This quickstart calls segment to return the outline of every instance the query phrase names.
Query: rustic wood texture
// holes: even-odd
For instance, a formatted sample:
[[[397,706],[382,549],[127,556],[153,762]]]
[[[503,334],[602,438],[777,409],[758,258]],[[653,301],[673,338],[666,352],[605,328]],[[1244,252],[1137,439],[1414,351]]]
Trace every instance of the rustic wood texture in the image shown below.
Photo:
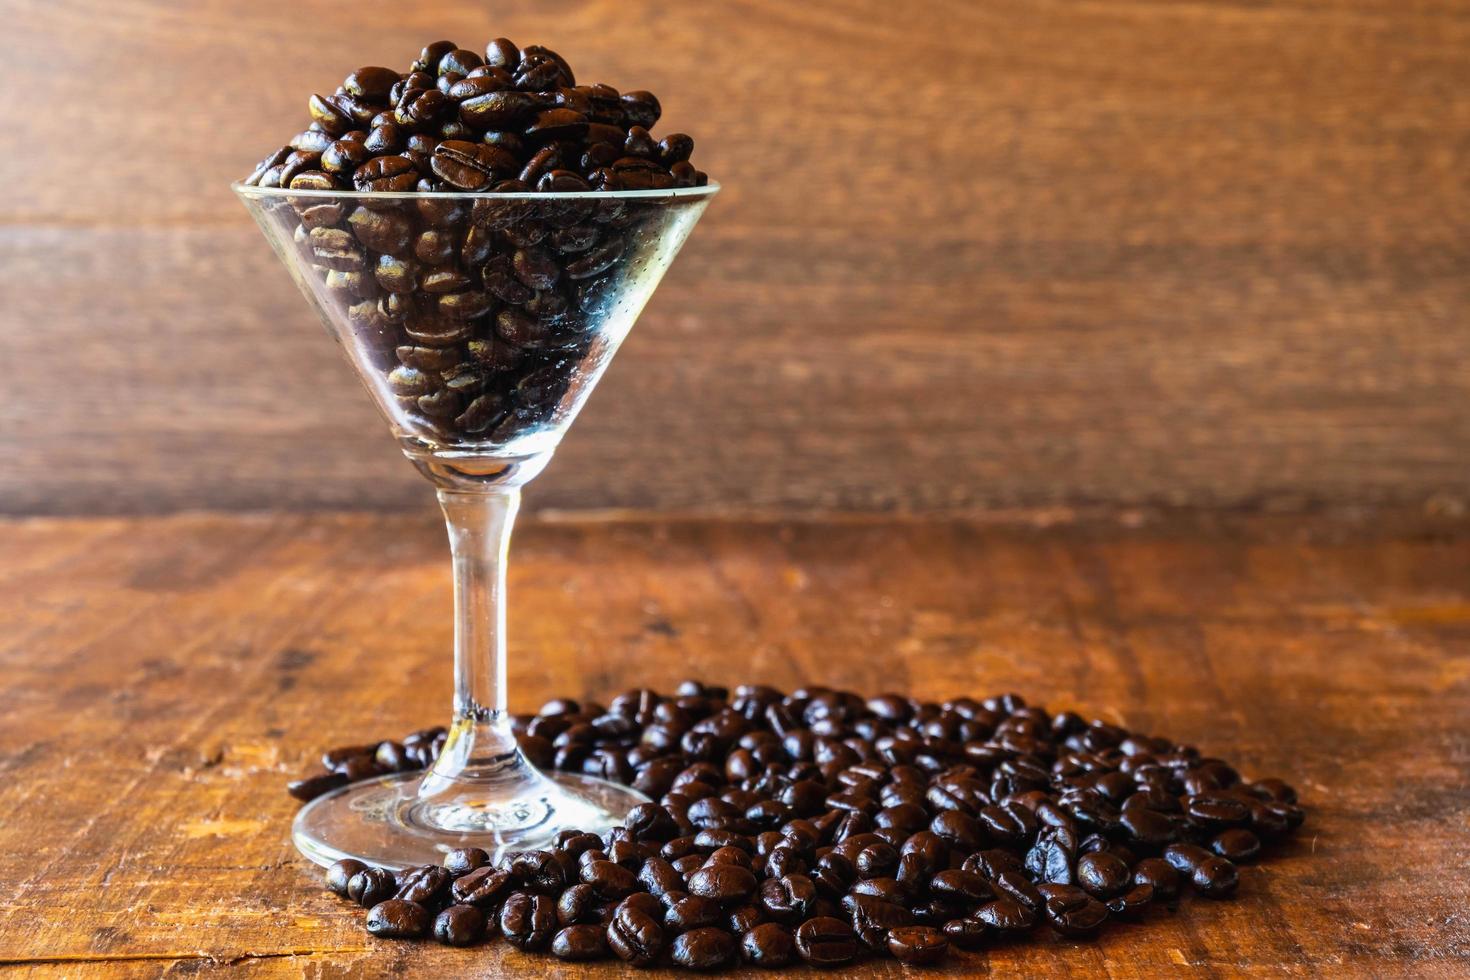
[[[667,689],[684,677],[909,690],[922,697],[1017,690],[1034,700],[1189,740],[1259,776],[1277,774],[1299,785],[1311,817],[1301,836],[1270,862],[1245,869],[1238,899],[1152,914],[1146,927],[1113,927],[1095,945],[1043,940],[959,958],[953,972],[1148,977],[1193,965],[1203,975],[1464,976],[1470,969],[1470,930],[1464,917],[1465,829],[1470,810],[1470,531],[1257,520],[1219,526],[932,523],[531,523],[518,538],[512,574],[512,707],[529,711],[553,694],[606,697],[636,683]],[[498,945],[467,952],[369,939],[359,913],[322,891],[287,839],[294,806],[281,787],[323,748],[440,721],[449,700],[449,591],[442,529],[420,516],[296,516],[29,520],[0,525],[0,813],[0,962],[44,976],[195,974],[243,964],[259,975],[467,975],[533,968],[552,976],[634,975],[611,965],[579,971],[517,957]],[[866,972],[898,976],[891,961]]]
[[[0,214],[0,331],[8,393],[0,403],[0,511],[68,513],[220,508],[424,506],[428,498],[226,185],[303,124],[306,98],[362,63],[404,64],[424,41],[445,35],[476,46],[495,33],[557,46],[586,77],[659,92],[666,124],[698,136],[697,160],[726,184],[530,505],[733,512],[849,509],[940,511],[1070,502],[1299,507],[1316,503],[1470,499],[1470,246],[1470,20],[1462,3],[1361,0],[1348,4],[887,2],[742,0],[673,5],[648,0],[382,4],[242,4],[213,0],[7,0],[0,40],[0,77],[13,100],[0,176],[9,192]]]

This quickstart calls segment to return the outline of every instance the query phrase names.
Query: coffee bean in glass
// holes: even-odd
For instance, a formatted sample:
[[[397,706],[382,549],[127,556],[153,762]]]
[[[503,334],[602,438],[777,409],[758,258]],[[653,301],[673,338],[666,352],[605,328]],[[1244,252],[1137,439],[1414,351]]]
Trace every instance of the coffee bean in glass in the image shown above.
[[[800,957],[810,965],[826,968],[844,965],[852,962],[857,956],[858,944],[851,927],[840,919],[829,916],[819,916],[808,920],[800,925],[795,932],[795,946]]]
[[[328,868],[326,874],[326,884],[331,891],[340,896],[347,897],[348,893],[348,883],[353,876],[368,867],[361,862],[350,858],[337,861]]]
[[[388,899],[372,906],[366,920],[366,929],[372,935],[384,938],[415,938],[423,936],[429,931],[431,920],[429,911],[417,903],[400,899]]]
[[[1252,831],[1240,828],[1233,828],[1222,832],[1211,840],[1210,847],[1216,854],[1237,864],[1250,862],[1258,856],[1261,849],[1261,841]]]
[[[557,958],[567,961],[584,961],[602,959],[609,953],[606,938],[606,930],[602,925],[586,924],[566,926],[556,933],[551,944],[551,951]]]
[[[620,959],[635,966],[644,967],[652,965],[663,951],[665,945],[664,928],[651,916],[632,908],[617,910],[607,927],[606,939],[609,946]]]
[[[485,936],[486,919],[483,911],[473,906],[455,904],[449,906],[439,913],[433,924],[433,936],[442,944],[461,947],[472,945],[478,942]]]
[[[392,872],[379,868],[368,867],[350,877],[347,886],[347,896],[362,907],[370,908],[393,897],[398,887]]]
[[[945,934],[941,929],[925,926],[906,926],[891,930],[888,937],[888,950],[897,960],[906,965],[926,966],[938,963],[948,954],[949,944]]]
[[[743,961],[754,966],[770,969],[778,968],[789,964],[796,955],[795,941],[790,931],[778,923],[768,922],[755,926],[740,938],[740,953]]]

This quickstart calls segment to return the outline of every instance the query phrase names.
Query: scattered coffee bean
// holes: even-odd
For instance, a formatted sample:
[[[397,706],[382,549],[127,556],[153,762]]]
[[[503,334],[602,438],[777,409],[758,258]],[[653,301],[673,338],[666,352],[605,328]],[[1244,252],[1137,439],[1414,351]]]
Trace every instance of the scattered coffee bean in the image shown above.
[[[485,934],[486,921],[484,912],[474,906],[464,905],[451,905],[441,911],[434,921],[433,932],[435,939],[444,944],[454,946],[468,946],[479,942]]]
[[[806,921],[797,930],[795,936],[795,946],[798,953],[805,962],[817,967],[831,967],[844,965],[853,961],[857,957],[858,945],[850,927],[841,920],[831,917],[817,917]]]
[[[888,949],[897,960],[907,965],[932,965],[942,960],[948,952],[949,944],[944,931],[926,926],[908,926],[891,929],[888,938]]]
[[[417,938],[425,935],[430,929],[430,913],[424,907],[413,902],[399,899],[390,899],[371,906],[366,922],[366,929],[372,935],[384,938]]]
[[[939,961],[950,948],[975,949],[993,938],[1018,937],[1043,920],[1068,938],[1091,938],[1109,919],[1140,920],[1154,901],[1173,901],[1185,879],[1206,897],[1224,897],[1238,889],[1239,875],[1228,855],[1254,856],[1302,819],[1286,784],[1242,781],[1233,769],[1182,746],[1064,715],[1054,718],[1014,697],[929,704],[889,698],[867,701],[819,687],[784,695],[768,688],[721,689],[692,682],[668,699],[650,691],[627,692],[605,707],[563,698],[515,721],[517,738],[544,741],[554,764],[580,772],[589,758],[617,779],[651,790],[660,801],[631,810],[625,824],[602,838],[569,830],[545,850],[513,853],[494,865],[480,848],[450,852],[442,864],[393,873],[346,860],[327,870],[327,886],[372,909],[368,924],[376,936],[434,936],[449,945],[471,944],[499,930],[517,947],[578,961],[612,954],[637,967],[664,961],[692,969],[717,969],[739,956],[750,965],[775,967],[796,961],[838,967],[869,953],[916,965]],[[366,761],[378,772],[429,765],[443,744],[444,731],[430,729],[390,742],[332,750],[323,761],[341,774]]]

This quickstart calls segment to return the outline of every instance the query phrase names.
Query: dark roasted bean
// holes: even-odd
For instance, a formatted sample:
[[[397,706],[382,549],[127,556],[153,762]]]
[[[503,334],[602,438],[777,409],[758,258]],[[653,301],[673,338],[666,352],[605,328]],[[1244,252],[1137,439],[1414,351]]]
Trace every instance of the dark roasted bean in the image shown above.
[[[466,905],[451,905],[439,913],[433,924],[433,936],[443,944],[454,946],[469,946],[479,941],[485,934],[486,921],[484,912],[477,907]]]
[[[677,965],[696,970],[715,970],[727,965],[733,960],[736,949],[735,939],[724,929],[703,927],[690,930],[676,937],[670,947],[670,956]]]
[[[355,873],[349,878],[346,891],[349,898],[364,908],[370,908],[392,898],[398,887],[393,873],[384,869],[369,867]]]
[[[856,958],[858,947],[851,927],[841,920],[830,916],[819,916],[803,922],[796,930],[794,939],[797,952],[804,961],[811,965],[826,968],[849,964]]]
[[[889,952],[898,960],[906,965],[928,966],[940,962],[948,953],[949,943],[944,932],[939,929],[926,926],[907,926],[893,929],[889,933],[887,945]]]
[[[1254,860],[1261,850],[1261,841],[1255,834],[1248,830],[1236,828],[1223,831],[1210,842],[1210,848],[1218,855],[1235,863],[1244,863]]]
[[[608,945],[606,939],[606,930],[602,925],[586,924],[569,925],[557,932],[551,943],[551,951],[557,958],[568,961],[584,961],[604,958],[608,952]]]
[[[663,950],[665,942],[663,928],[653,917],[636,909],[618,909],[608,925],[606,932],[608,945],[619,958],[636,966],[648,966],[653,964]]]
[[[549,942],[557,926],[555,906],[551,898],[545,895],[534,895],[523,892],[513,892],[506,900],[500,911],[499,922],[501,932],[510,944],[521,950],[543,949]]]
[[[429,931],[431,920],[429,911],[422,906],[410,901],[398,899],[388,899],[372,906],[366,920],[366,929],[372,935],[384,938],[415,938],[423,936]]]
[[[745,962],[758,967],[774,969],[789,964],[797,954],[795,942],[790,930],[776,923],[772,922],[758,925],[743,935],[740,942],[741,957]]]
[[[340,896],[348,897],[348,883],[353,876],[367,868],[362,862],[352,859],[344,859],[336,862],[329,867],[326,873],[326,882],[329,889]]]
[[[417,903],[426,907],[435,907],[448,897],[454,879],[448,870],[441,866],[431,865],[424,865],[398,873],[397,878],[398,889],[394,897],[400,899]]]

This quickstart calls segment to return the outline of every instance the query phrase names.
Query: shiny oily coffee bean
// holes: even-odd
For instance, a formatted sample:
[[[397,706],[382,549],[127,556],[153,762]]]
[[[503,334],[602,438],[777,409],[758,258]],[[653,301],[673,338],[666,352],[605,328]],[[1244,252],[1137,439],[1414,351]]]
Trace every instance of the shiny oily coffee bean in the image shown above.
[[[687,895],[671,903],[664,914],[664,924],[670,930],[676,932],[717,925],[724,919],[720,905],[716,900],[703,896]],[[665,900],[674,894],[665,895]]]
[[[782,967],[791,963],[797,954],[795,941],[790,930],[772,921],[755,926],[740,938],[740,954],[743,961],[751,965],[771,969]]]
[[[446,945],[462,947],[472,945],[480,941],[485,935],[486,920],[483,911],[473,906],[463,905],[451,905],[439,913],[433,924],[433,934],[436,940]]]
[[[1197,845],[1186,843],[1178,843],[1166,847],[1163,853],[1163,858],[1177,871],[1187,874],[1192,872],[1194,868],[1207,859],[1213,856],[1209,851]]]
[[[414,902],[427,907],[435,905],[448,896],[454,878],[443,866],[425,865],[401,872],[397,875],[398,889],[395,898]]]
[[[1036,923],[1037,913],[1009,897],[1001,897],[976,909],[972,917],[997,933],[1008,935],[1018,934],[1030,930]]]
[[[1105,906],[1080,889],[1074,889],[1066,893],[1047,898],[1045,910],[1048,923],[1059,933],[1070,938],[1089,938],[1095,935],[1106,920],[1107,910]]]
[[[346,890],[348,898],[365,908],[371,908],[393,897],[398,887],[393,874],[385,869],[369,867],[354,874],[348,881]]]
[[[565,927],[555,934],[551,944],[551,953],[563,961],[584,961],[602,959],[608,955],[608,947],[606,939],[606,930],[602,925],[580,924]]]
[[[1236,828],[1224,831],[1210,841],[1210,848],[1218,855],[1235,863],[1245,863],[1253,860],[1259,855],[1261,848],[1261,841],[1255,834],[1248,830]]]
[[[907,926],[890,930],[887,944],[889,952],[904,965],[928,966],[940,962],[948,953],[949,943],[945,933],[939,929],[925,926]]]
[[[425,935],[429,930],[431,922],[430,913],[424,907],[413,902],[399,899],[390,899],[371,906],[366,921],[366,929],[372,935],[383,938],[416,938]]]
[[[557,926],[555,906],[550,896],[515,892],[508,897],[501,909],[499,918],[500,930],[510,944],[521,950],[536,950],[545,948]]]
[[[353,859],[344,859],[336,862],[327,869],[325,880],[328,888],[337,895],[347,897],[348,893],[348,884],[351,878],[358,873],[367,869],[367,865]]]
[[[1127,891],[1108,899],[1105,904],[1111,917],[1124,919],[1138,919],[1154,900],[1154,889],[1148,884],[1132,885]]]
[[[606,937],[609,946],[620,959],[635,966],[642,967],[653,965],[665,947],[664,929],[653,917],[635,909],[619,909],[608,925]]]
[[[507,872],[488,865],[473,870],[455,880],[450,887],[451,898],[456,903],[473,905],[486,909],[496,908],[516,887],[515,879]]]
[[[685,968],[697,970],[715,970],[727,965],[733,960],[736,950],[735,939],[724,929],[705,927],[688,931],[676,937],[670,947],[670,956],[674,963]]]
[[[985,924],[973,918],[957,918],[945,922],[942,928],[945,937],[953,947],[964,949],[974,949],[983,945],[990,932]]]
[[[802,923],[795,932],[795,947],[802,960],[813,966],[826,968],[844,965],[852,962],[857,956],[858,944],[851,928],[842,920],[829,916],[819,916]]]
[[[490,855],[484,850],[477,847],[468,847],[449,851],[445,856],[442,862],[444,867],[449,873],[457,878],[488,864]]]
[[[1228,897],[1235,892],[1239,884],[1237,867],[1231,862],[1223,857],[1211,855],[1195,865],[1189,875],[1189,880],[1196,890],[1207,897],[1218,899]]]
[[[1135,886],[1148,885],[1153,889],[1156,897],[1165,900],[1172,900],[1178,896],[1181,883],[1181,873],[1162,858],[1144,858],[1133,869],[1132,881]]]
[[[720,863],[701,868],[688,877],[688,890],[691,895],[712,899],[727,907],[742,904],[754,895],[757,885],[756,877],[746,868],[734,864]]]
[[[1077,884],[1096,898],[1105,900],[1126,890],[1132,884],[1129,866],[1111,853],[1105,851],[1083,855],[1078,861],[1076,869]]]

